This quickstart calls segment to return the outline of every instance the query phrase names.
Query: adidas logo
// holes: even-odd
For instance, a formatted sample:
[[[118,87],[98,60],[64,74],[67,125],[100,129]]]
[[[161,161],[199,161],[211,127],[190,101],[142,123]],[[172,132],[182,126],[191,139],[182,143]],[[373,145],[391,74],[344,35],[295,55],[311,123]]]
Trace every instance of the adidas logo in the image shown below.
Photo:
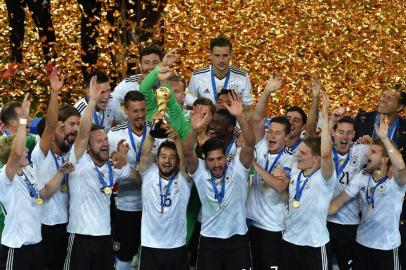
[[[210,93],[209,89],[206,89],[206,91],[205,89],[203,93]]]

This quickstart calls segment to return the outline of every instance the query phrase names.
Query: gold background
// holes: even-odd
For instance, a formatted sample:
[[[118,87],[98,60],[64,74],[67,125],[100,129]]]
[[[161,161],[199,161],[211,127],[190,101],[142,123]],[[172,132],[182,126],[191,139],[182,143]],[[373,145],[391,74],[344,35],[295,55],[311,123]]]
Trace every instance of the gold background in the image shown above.
[[[183,49],[182,61],[177,69],[188,80],[193,70],[208,65],[208,49],[210,39],[221,34],[229,36],[233,43],[233,64],[249,71],[253,85],[254,95],[261,92],[271,72],[275,71],[281,74],[285,81],[283,87],[271,100],[270,113],[282,113],[287,106],[294,105],[309,108],[309,82],[312,75],[320,76],[323,88],[330,94],[335,107],[340,105],[347,106],[353,113],[360,109],[373,109],[381,90],[398,83],[404,87],[406,83],[406,1],[402,0],[358,1],[312,1],[294,0],[288,1],[230,0],[216,1],[202,0],[169,1],[163,15],[165,27],[165,49],[179,47]],[[80,74],[80,15],[76,1],[52,0],[53,20],[57,38],[58,66],[68,75],[62,97],[64,103],[72,103],[83,95],[82,79]],[[42,61],[42,53],[37,33],[28,14],[24,52],[24,75],[18,75],[14,81],[1,81],[0,90],[0,103],[22,96],[23,91],[30,91],[34,97],[34,111],[38,112],[46,106],[48,95]],[[119,44],[109,44],[107,37],[110,27],[102,17],[101,32],[99,41],[103,48],[100,54],[99,66],[112,74],[121,67],[111,67],[110,52],[113,48],[117,54],[123,49]],[[9,60],[8,29],[7,14],[4,1],[0,1],[0,43],[2,48],[0,52],[0,69],[3,73]],[[137,47],[133,45],[131,52],[137,53]]]

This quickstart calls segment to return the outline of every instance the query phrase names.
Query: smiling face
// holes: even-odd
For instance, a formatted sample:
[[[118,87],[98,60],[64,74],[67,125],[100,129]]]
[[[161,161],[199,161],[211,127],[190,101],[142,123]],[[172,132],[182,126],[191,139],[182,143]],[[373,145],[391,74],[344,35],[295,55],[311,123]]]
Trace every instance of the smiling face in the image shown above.
[[[97,163],[102,163],[106,162],[109,158],[109,145],[108,138],[104,130],[102,129],[96,129],[98,130],[91,131],[89,140],[88,149],[89,153]]]
[[[140,67],[142,73],[146,75],[150,72],[158,65],[161,63],[161,60],[158,54],[152,53],[153,54],[144,55],[141,60]]]
[[[314,155],[312,153],[311,148],[307,146],[303,141],[299,146],[299,150],[297,154],[296,153],[297,159],[297,167],[302,170],[305,170],[313,168],[320,166],[320,156]]]
[[[381,145],[373,144],[372,144],[369,149],[368,154],[368,160],[366,165],[366,169],[371,171],[379,169],[385,164],[389,161],[389,157],[385,156],[383,151],[383,147]]]
[[[178,169],[179,165],[179,159],[177,153],[175,149],[166,147],[162,147],[159,152],[158,157],[158,165],[159,171],[161,176],[165,177],[169,177]]]
[[[125,108],[125,112],[133,128],[137,129],[138,130],[143,130],[145,125],[146,110],[146,106],[145,101],[128,101],[128,102]]]
[[[388,115],[395,114],[401,109],[398,102],[400,95],[401,94],[397,91],[393,90],[387,90],[382,93],[382,94],[379,100],[378,111],[379,113]]]
[[[332,135],[333,135],[334,139],[334,144],[336,149],[338,153],[343,154],[347,153],[351,147],[351,143],[355,135],[354,125],[351,123],[341,122],[343,123],[337,123],[337,125]]]
[[[104,110],[107,108],[107,104],[111,93],[111,90],[109,82],[105,82],[97,85],[101,88],[101,93],[99,97],[96,102],[96,108],[100,110]]]
[[[291,125],[291,129],[290,134],[289,134],[291,138],[299,137],[304,127],[304,125],[302,117],[300,113],[296,111],[290,111],[286,113],[286,117],[289,121]]]
[[[219,178],[223,176],[226,163],[226,156],[222,149],[217,149],[208,152],[206,157],[205,158],[206,165],[212,174],[217,178]]]
[[[213,48],[210,54],[211,62],[215,70],[221,71],[223,72],[227,70],[229,66],[230,62],[232,58],[231,51],[229,47],[216,47],[218,46],[214,47]]]
[[[275,122],[271,122],[269,129],[266,136],[267,138],[268,144],[268,148],[271,153],[277,153],[282,149],[285,147],[287,133],[286,135],[285,130],[285,125],[280,123]]]

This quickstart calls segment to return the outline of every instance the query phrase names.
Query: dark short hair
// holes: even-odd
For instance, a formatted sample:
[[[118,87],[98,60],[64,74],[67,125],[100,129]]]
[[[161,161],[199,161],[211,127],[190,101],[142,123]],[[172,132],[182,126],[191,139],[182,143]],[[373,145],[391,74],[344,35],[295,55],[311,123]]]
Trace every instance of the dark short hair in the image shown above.
[[[183,83],[185,89],[186,87],[186,81],[180,76],[176,74],[175,74],[171,76],[167,79],[170,83],[171,81],[174,82],[179,82]]]
[[[305,123],[306,125],[307,120],[307,116],[303,109],[302,109],[299,107],[294,106],[289,108],[288,109],[285,115],[285,117],[288,112],[297,112],[301,115],[302,121],[303,126]]]
[[[154,54],[158,55],[161,61],[162,61],[163,57],[164,54],[162,48],[158,46],[153,44],[154,45],[150,45],[141,49],[140,54],[140,61],[141,61],[143,57],[149,55]]]
[[[176,144],[173,141],[167,140],[163,142],[162,142],[158,148],[157,155],[158,156],[160,155],[162,147],[163,148],[167,148],[171,149],[175,151],[178,158],[179,160],[179,156],[178,156]]]
[[[0,118],[3,123],[7,126],[9,124],[10,120],[16,120],[18,116],[17,112],[14,110],[22,106],[21,102],[15,101],[11,101],[7,103],[1,108],[0,114]]]
[[[97,70],[95,70],[88,75],[85,80],[85,87],[88,89],[90,86],[90,82],[93,76],[97,76],[97,81],[96,79],[97,84],[101,84],[104,83],[109,82],[109,78],[104,72]]]
[[[225,155],[225,150],[223,140],[222,140],[218,138],[210,138],[204,142],[201,148],[204,156],[206,158],[209,152],[216,150],[221,150]]]
[[[74,106],[67,104],[65,104],[60,107],[58,111],[58,121],[62,121],[63,122],[65,121],[72,116],[76,116],[80,118],[81,116],[79,112]]]
[[[232,115],[231,114],[227,109],[221,109],[217,111],[216,110],[215,114],[218,114],[226,118],[228,122],[228,126],[229,125],[235,126],[236,124],[236,118]]]
[[[398,104],[399,106],[404,105],[406,106],[406,92],[402,91],[402,85],[400,84],[395,84],[391,89],[395,91],[399,92]]]
[[[127,107],[130,101],[145,101],[145,97],[141,92],[137,91],[128,91],[124,98],[124,105],[127,109]]]
[[[210,110],[213,116],[216,110],[215,106],[211,100],[207,98],[202,97],[198,97],[193,103],[193,107],[198,106],[196,105],[201,105],[210,106]]]
[[[220,36],[220,37],[215,38],[210,41],[210,51],[213,51],[213,48],[216,47],[227,47],[231,50],[230,51],[232,50],[232,46],[231,42],[228,38],[224,36]]]
[[[312,150],[311,151],[312,155],[317,156],[321,156],[321,137],[319,136],[308,136],[304,138],[303,138],[302,142],[308,147]]]
[[[99,130],[104,130],[104,127],[102,125],[96,124],[92,124],[90,132],[96,131]]]
[[[284,125],[284,127],[285,135],[289,134],[291,129],[291,126],[289,120],[284,116],[278,116],[271,119],[271,125],[274,121],[274,123],[278,123]]]
[[[338,124],[343,123],[347,123],[352,125],[355,131],[355,122],[353,118],[349,116],[345,116],[338,121],[337,122],[334,126],[333,129],[336,130]]]
[[[227,89],[223,89],[222,92],[221,90],[219,94],[218,92],[217,99],[217,100],[221,97],[219,96],[228,95],[228,93],[232,93],[232,90]]]
[[[389,157],[388,151],[387,150],[384,144],[381,139],[374,139],[372,143],[372,145],[377,145],[381,147],[382,148],[382,152],[384,157]],[[398,147],[396,143],[392,140],[390,140],[390,142],[397,151],[398,149]],[[390,159],[389,158],[388,165],[389,167],[392,163]]]

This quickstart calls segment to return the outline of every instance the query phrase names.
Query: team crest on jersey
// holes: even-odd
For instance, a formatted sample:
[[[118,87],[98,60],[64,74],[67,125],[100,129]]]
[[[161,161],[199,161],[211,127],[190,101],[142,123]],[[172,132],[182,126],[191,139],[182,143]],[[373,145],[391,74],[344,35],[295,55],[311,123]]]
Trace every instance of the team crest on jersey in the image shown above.
[[[209,89],[206,89],[202,92],[205,93],[210,93]]]
[[[225,181],[230,183],[231,181],[232,183],[232,179],[233,180],[231,175],[230,174],[226,174],[225,179]]]
[[[173,188],[175,193],[179,192],[179,182],[178,181],[174,181],[173,184]]]
[[[365,192],[366,188],[365,187],[361,187],[361,189],[360,190],[364,192]]]
[[[385,192],[386,188],[386,185],[384,184],[382,184],[378,186],[378,191],[381,192]]]
[[[350,161],[350,165],[353,167],[358,167],[359,163],[358,157],[356,156],[352,156]]]

